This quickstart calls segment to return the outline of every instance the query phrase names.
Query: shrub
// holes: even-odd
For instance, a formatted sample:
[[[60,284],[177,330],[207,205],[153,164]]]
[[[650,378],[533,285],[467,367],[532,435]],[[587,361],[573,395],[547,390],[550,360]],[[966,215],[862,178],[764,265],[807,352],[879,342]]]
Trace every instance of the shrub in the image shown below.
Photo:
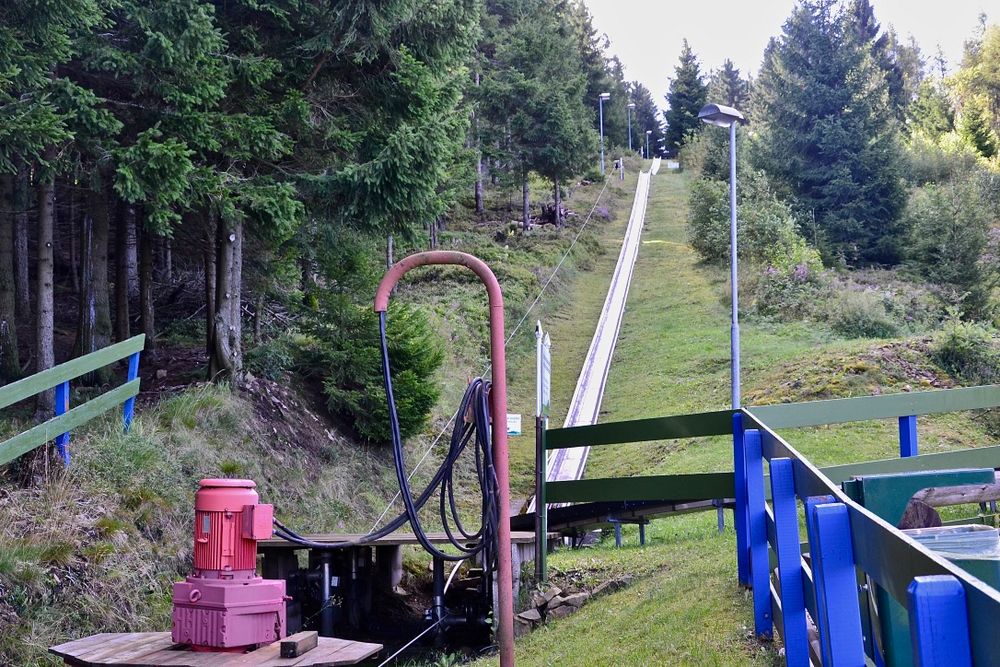
[[[295,362],[295,349],[291,338],[287,335],[282,335],[264,342],[250,349],[245,356],[245,366],[250,372],[273,381],[280,380],[293,366]]]
[[[907,163],[906,180],[914,185],[920,186],[930,183],[941,183],[965,176],[976,168],[978,161],[976,152],[955,133],[946,133],[936,140],[917,130],[907,141],[905,154]]]
[[[991,384],[1000,380],[1000,353],[995,329],[979,323],[961,321],[953,312],[953,316],[933,339],[931,350],[935,361],[944,369],[961,380],[976,384]]]
[[[729,245],[729,208],[728,185],[721,181],[702,179],[693,184],[689,198],[689,212],[688,216],[689,238],[693,248],[706,261],[720,261],[728,257]]]
[[[783,272],[773,268],[766,269],[757,280],[752,293],[753,305],[752,309],[755,314],[767,318],[772,318],[783,321],[806,318],[812,314],[820,291],[816,272],[810,271],[806,265],[800,265],[795,270]]]
[[[337,295],[327,295],[321,305],[321,312],[306,322],[306,328],[315,341],[307,353],[312,364],[318,365],[329,409],[349,422],[360,437],[376,444],[390,441],[389,417],[383,382],[377,318],[368,306],[358,306]],[[444,359],[442,350],[423,313],[412,306],[401,304],[390,307],[387,325],[389,350],[394,391],[401,432],[404,438],[417,432],[424,424],[439,395],[439,388],[432,378]]]
[[[828,318],[832,329],[839,334],[851,338],[889,338],[898,334],[900,325],[889,316],[883,300],[875,293],[868,291],[860,292],[848,291],[842,293],[830,302]]]

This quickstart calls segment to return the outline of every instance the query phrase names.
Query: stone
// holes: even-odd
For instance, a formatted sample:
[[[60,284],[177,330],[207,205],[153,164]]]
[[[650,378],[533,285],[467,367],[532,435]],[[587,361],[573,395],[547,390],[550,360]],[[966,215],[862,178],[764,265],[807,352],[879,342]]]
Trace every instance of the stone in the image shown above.
[[[533,623],[537,622],[541,620],[541,616],[540,612],[536,609],[529,609],[529,610],[522,612],[517,615],[518,619],[528,623]]]
[[[574,608],[579,607],[590,597],[590,594],[585,592],[581,592],[569,596],[561,597],[562,605],[566,605],[574,607]]]
[[[552,586],[544,592],[543,596],[546,602],[547,603],[562,593],[562,589],[557,586]]]
[[[567,605],[563,605],[547,611],[546,618],[552,620],[565,617],[571,614],[575,611],[574,607]]]
[[[155,378],[158,380],[162,380],[166,379],[167,375],[167,370],[165,369],[158,369],[155,374]]]
[[[535,593],[532,597],[531,603],[534,607],[539,608],[545,607],[548,602],[542,593]]]

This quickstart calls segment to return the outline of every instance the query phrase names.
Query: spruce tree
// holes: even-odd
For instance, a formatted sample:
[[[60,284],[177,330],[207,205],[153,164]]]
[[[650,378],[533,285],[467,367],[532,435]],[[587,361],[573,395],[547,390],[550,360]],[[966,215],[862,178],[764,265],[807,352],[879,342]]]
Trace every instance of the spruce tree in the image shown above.
[[[749,83],[741,77],[739,70],[730,59],[726,59],[720,69],[713,72],[710,77],[708,92],[708,102],[721,104],[739,109],[745,113],[749,96]]]
[[[757,135],[754,145],[756,160],[796,198],[798,207],[810,218],[814,214],[824,255],[829,260],[839,256],[851,263],[898,263],[901,238],[899,215],[906,196],[901,183],[901,161],[897,125],[889,101],[884,72],[872,61],[871,43],[861,36],[852,22],[832,0],[804,0],[798,3],[783,27],[783,34],[768,46],[755,90],[754,105]]]
[[[632,113],[633,145],[637,151],[645,141],[645,132],[650,130],[649,141],[650,151],[652,152],[660,146],[660,141],[664,136],[660,113],[650,92],[645,86],[638,82],[632,82],[631,87],[630,99],[637,105]]]
[[[675,68],[675,75],[671,80],[667,97],[668,109],[665,113],[666,128],[665,135],[667,148],[675,150],[681,146],[689,133],[699,131],[701,123],[696,116],[707,101],[707,87],[701,76],[698,61],[687,40],[684,38],[679,63]]]

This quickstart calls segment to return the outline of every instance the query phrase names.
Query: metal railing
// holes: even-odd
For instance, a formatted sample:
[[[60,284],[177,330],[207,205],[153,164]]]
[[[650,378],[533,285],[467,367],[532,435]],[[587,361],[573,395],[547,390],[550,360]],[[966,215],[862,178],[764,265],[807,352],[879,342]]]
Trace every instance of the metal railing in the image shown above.
[[[139,392],[138,370],[140,354],[145,342],[145,335],[138,335],[9,384],[0,388],[0,410],[48,390],[55,389],[55,410],[52,418],[0,443],[0,465],[7,463],[49,441],[54,441],[65,463],[69,464],[70,456],[68,447],[70,431],[118,405],[123,405],[123,426],[128,431],[133,418],[135,397]],[[74,407],[70,407],[70,381],[126,358],[128,359],[128,369],[125,382],[93,399]]]

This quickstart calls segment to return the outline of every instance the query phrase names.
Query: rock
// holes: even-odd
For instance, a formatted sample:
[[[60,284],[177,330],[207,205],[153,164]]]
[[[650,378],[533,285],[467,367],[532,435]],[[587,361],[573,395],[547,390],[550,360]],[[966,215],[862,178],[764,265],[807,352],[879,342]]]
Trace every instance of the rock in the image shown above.
[[[155,374],[155,378],[158,380],[163,380],[167,378],[167,370],[165,369],[158,369]]]
[[[562,600],[561,604],[571,606],[575,608],[580,607],[590,596],[590,594],[585,592],[582,592],[559,598]]]
[[[575,611],[574,607],[567,605],[563,605],[547,611],[546,619],[553,619],[563,618],[571,614]]]
[[[518,619],[524,622],[529,623],[533,623],[541,621],[541,616],[540,612],[536,609],[529,609],[529,610],[522,612],[517,615]]]
[[[534,607],[539,608],[545,607],[548,601],[543,594],[539,593],[535,593],[532,597],[531,603]]]
[[[552,586],[542,594],[546,603],[547,603],[562,593],[562,589],[556,586]]]

